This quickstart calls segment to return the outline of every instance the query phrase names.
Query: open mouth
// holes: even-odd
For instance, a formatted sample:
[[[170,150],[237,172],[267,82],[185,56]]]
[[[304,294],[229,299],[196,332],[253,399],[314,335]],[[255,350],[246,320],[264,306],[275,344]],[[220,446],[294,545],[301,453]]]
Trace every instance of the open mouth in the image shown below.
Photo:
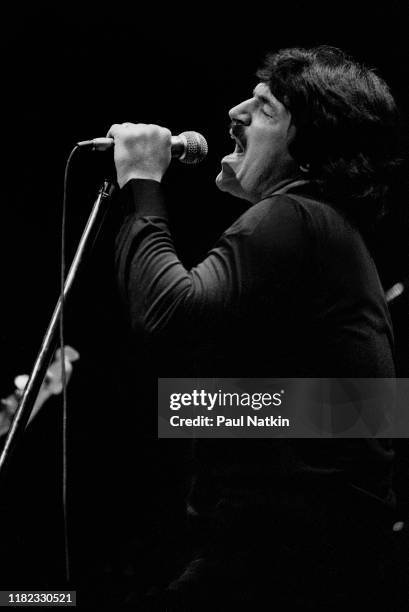
[[[231,138],[235,141],[236,144],[234,152],[236,155],[244,154],[245,150],[245,145],[243,144],[241,139],[230,129],[230,134]]]
[[[234,152],[237,154],[244,154],[245,150],[245,149],[240,142],[236,141],[236,144]]]

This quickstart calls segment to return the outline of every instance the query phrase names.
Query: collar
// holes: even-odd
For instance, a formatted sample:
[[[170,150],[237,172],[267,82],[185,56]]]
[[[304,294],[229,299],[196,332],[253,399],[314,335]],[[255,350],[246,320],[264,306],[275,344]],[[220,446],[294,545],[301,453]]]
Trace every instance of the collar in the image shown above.
[[[267,198],[276,195],[282,194],[300,186],[307,185],[311,182],[307,180],[298,179],[300,180],[291,180],[280,185],[278,185],[276,189],[272,192],[265,197]]]

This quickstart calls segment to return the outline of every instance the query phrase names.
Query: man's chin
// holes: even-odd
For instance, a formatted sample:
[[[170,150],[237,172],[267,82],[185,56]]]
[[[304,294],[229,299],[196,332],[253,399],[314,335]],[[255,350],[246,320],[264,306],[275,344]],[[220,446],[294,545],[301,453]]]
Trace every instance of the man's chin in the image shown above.
[[[249,201],[251,201],[251,199],[247,193],[243,190],[232,168],[226,164],[222,164],[222,169],[215,179],[216,185],[221,191],[231,194],[233,196]]]
[[[222,169],[219,174],[217,176],[215,180],[216,186],[222,191],[227,192],[229,191],[228,187],[229,183],[229,180],[226,180],[226,176],[224,174]]]

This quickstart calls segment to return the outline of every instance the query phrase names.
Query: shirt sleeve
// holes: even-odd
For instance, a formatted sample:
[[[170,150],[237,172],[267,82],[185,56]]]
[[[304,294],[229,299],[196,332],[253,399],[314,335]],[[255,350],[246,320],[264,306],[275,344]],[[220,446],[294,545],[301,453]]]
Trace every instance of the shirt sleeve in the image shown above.
[[[196,335],[216,328],[241,308],[252,295],[284,290],[297,281],[293,275],[300,276],[306,260],[301,242],[307,240],[301,217],[292,200],[282,196],[272,205],[267,201],[252,208],[224,234],[202,262],[188,271],[178,258],[170,232],[162,187],[159,182],[144,180],[130,180],[121,191],[121,198],[129,210],[117,238],[116,251],[116,262],[120,292],[127,305],[133,327],[154,335],[185,329]]]

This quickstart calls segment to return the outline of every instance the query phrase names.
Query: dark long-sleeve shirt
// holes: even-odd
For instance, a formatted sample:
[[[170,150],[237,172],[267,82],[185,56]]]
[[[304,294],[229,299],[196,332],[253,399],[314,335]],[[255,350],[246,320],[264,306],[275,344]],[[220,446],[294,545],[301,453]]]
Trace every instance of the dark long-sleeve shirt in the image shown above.
[[[183,347],[195,363],[196,373],[202,376],[235,377],[394,377],[391,322],[375,265],[358,230],[334,207],[320,200],[305,186],[272,196],[249,208],[223,235],[201,263],[189,271],[183,266],[174,248],[161,184],[153,181],[132,180],[122,190],[122,199],[127,205],[127,214],[117,239],[117,264],[120,292],[127,305],[132,328],[147,334],[152,341]],[[206,488],[217,498],[218,491],[246,478],[251,482],[279,480],[290,473],[335,474],[384,499],[388,496],[393,452],[387,441],[323,440],[274,441],[270,440],[215,440],[202,442],[197,456],[204,456]]]

